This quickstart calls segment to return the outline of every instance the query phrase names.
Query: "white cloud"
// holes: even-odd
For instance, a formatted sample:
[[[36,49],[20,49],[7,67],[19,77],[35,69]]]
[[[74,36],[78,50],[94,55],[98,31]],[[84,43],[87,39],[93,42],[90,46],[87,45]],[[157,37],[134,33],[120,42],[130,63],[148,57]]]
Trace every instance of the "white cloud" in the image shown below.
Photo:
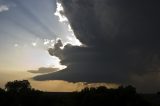
[[[64,24],[68,26],[66,28],[71,35],[67,36],[68,41],[64,44],[65,46],[68,42],[69,43],[73,45],[81,46],[82,44],[75,36],[75,35],[71,26],[67,18],[64,13],[64,9],[61,3],[57,2],[57,8],[55,13],[54,14],[54,15],[59,17],[59,22],[64,23],[66,23]]]
[[[62,22],[68,22],[68,20],[66,16],[62,14],[64,13],[64,11],[63,7],[61,3],[57,2],[57,8],[55,13],[53,14],[59,17],[59,21]]]
[[[48,48],[52,48],[54,46],[55,40],[51,39],[53,40],[47,39],[43,39],[43,45]]]
[[[72,28],[71,27],[69,23],[68,27],[68,31],[73,32]]]
[[[51,43],[51,40],[47,39],[44,39],[44,45],[47,45]]]
[[[10,8],[6,5],[0,5],[0,13],[6,11],[10,10],[8,9]]]

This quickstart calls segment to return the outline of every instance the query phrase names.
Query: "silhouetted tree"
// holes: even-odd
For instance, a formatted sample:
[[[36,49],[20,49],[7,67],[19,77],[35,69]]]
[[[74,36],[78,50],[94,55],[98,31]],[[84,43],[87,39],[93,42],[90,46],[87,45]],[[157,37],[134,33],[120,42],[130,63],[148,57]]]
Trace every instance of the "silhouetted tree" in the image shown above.
[[[85,93],[90,91],[90,88],[87,87],[83,89],[82,88],[81,93]]]
[[[109,90],[104,86],[101,86],[97,88],[97,92],[102,93],[104,93]]]
[[[28,80],[24,80],[20,81],[16,80],[12,82],[8,82],[5,86],[5,89],[9,92],[13,92],[18,93],[22,91],[31,90],[31,86]]]
[[[1,88],[0,89],[0,93],[5,93],[5,90]]]
[[[141,97],[140,95],[136,93],[136,89],[132,86],[128,86],[124,87],[122,86],[117,89],[109,89],[103,86],[101,86],[97,88],[93,87],[89,88],[88,87],[83,89],[79,92],[67,93],[59,93],[47,92],[43,92],[38,90],[32,89],[30,84],[29,81],[25,80],[19,81],[15,80],[17,81],[8,82],[5,86],[6,91],[0,88],[0,106],[81,106],[85,105],[90,106],[98,105],[105,106],[116,106],[120,105],[125,106],[152,106],[142,98]]]
[[[125,91],[129,94],[136,94],[136,88],[130,85],[126,87],[125,86]]]

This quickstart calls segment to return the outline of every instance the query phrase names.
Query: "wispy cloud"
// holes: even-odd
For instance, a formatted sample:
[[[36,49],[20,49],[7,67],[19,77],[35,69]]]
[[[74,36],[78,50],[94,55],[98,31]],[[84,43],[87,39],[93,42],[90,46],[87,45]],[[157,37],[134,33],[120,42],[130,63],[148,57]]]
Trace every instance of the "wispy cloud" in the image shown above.
[[[10,10],[8,9],[10,8],[6,5],[4,5],[0,4],[0,13],[6,11]]]
[[[39,74],[38,73],[40,74],[41,73],[48,73],[55,72],[59,70],[59,68],[54,68],[50,67],[46,68],[47,67],[42,67],[37,70],[28,70],[28,72],[33,73],[37,74],[35,73]]]

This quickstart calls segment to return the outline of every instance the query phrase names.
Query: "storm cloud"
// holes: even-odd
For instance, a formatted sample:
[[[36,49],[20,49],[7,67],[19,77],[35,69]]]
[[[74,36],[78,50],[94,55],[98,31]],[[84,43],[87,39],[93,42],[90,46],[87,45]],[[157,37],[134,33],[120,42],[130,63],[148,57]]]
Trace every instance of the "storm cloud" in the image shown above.
[[[67,68],[57,72],[49,74],[34,77],[34,79],[39,80],[64,80],[74,82],[103,82],[126,83],[130,83],[134,81],[135,76],[149,76],[152,72],[159,74],[160,68],[160,26],[160,15],[159,11],[160,9],[158,1],[151,2],[150,0],[58,0],[62,5],[64,9],[63,15],[67,17],[71,27],[76,37],[82,44],[82,46],[74,46],[70,44],[66,45],[63,49],[61,49],[62,43],[60,39],[57,43],[56,42],[54,48],[49,48],[49,53],[54,56],[59,57],[61,64],[67,66]]]

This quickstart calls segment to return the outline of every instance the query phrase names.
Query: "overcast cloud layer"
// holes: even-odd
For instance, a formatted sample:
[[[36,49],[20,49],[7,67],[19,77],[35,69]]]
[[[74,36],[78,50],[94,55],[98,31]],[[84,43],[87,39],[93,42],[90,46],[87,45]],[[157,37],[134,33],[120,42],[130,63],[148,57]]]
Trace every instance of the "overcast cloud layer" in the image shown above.
[[[49,53],[60,58],[62,64],[67,66],[67,68],[57,72],[49,74],[37,76],[33,79],[40,80],[64,80],[74,82],[104,82],[125,83],[123,84],[130,83],[137,84],[140,88],[143,84],[151,86],[156,78],[156,82],[153,86],[157,88],[160,81],[160,79],[158,79],[160,70],[160,19],[160,7],[158,1],[142,0],[60,0],[64,8],[64,13],[68,19],[73,30],[76,36],[84,46],[78,46],[66,45],[63,49],[59,48],[63,45],[60,40],[55,44],[54,48],[49,49]]]

